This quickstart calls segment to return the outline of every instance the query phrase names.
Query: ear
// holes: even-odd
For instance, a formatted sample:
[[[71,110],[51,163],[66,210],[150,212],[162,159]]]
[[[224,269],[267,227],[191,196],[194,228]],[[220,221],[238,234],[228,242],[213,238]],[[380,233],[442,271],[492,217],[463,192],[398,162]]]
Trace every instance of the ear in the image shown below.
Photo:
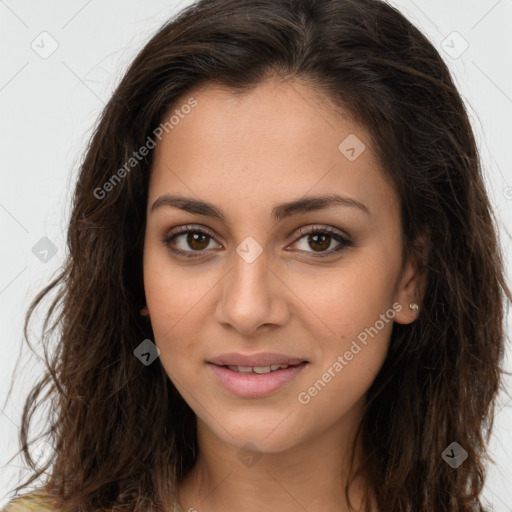
[[[395,290],[394,301],[401,305],[401,309],[397,308],[394,321],[401,324],[409,324],[416,320],[420,312],[425,291],[426,283],[426,277],[425,266],[419,262],[426,262],[427,247],[425,242],[426,237],[422,236],[413,245],[405,262]],[[410,303],[416,303],[420,309],[411,309]]]
[[[140,314],[143,316],[149,316],[149,312],[147,306],[145,306],[140,310]]]

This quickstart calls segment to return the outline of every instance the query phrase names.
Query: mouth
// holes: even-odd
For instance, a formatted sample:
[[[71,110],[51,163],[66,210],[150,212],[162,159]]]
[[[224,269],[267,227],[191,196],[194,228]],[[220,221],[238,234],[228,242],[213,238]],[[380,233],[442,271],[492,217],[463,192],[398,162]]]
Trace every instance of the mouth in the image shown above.
[[[286,365],[249,366],[227,365],[220,365],[208,362],[207,365],[216,379],[226,390],[232,394],[242,398],[261,398],[275,393],[280,390],[293,381],[302,373],[309,363],[306,360],[296,364]]]
[[[303,361],[296,364],[281,364],[262,366],[249,366],[227,365],[215,365],[217,366],[228,369],[234,372],[249,374],[251,373],[261,375],[271,373],[278,371],[296,367],[307,364],[307,361]]]

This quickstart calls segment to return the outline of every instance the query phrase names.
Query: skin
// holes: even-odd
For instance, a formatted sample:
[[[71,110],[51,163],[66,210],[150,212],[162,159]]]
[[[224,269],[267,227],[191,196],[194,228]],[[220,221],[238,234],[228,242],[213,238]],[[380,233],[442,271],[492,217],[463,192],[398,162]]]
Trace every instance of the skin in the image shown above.
[[[414,321],[417,313],[409,308],[421,279],[413,260],[402,261],[402,241],[399,197],[377,163],[368,132],[335,109],[328,99],[304,82],[269,79],[250,92],[240,95],[210,83],[183,97],[176,105],[183,105],[192,95],[198,103],[157,145],[150,179],[143,265],[147,306],[141,314],[149,314],[161,363],[170,379],[197,416],[199,456],[196,464],[179,488],[179,499],[184,511],[214,512],[229,510],[254,511],[348,511],[343,489],[346,479],[347,459],[357,425],[361,420],[366,393],[386,358],[393,321],[389,322],[342,368],[308,404],[299,403],[298,394],[308,390],[351,345],[360,333],[371,326],[397,302],[402,307],[393,320],[405,324]],[[310,362],[297,377],[274,393],[262,398],[240,398],[226,391],[212,375],[206,361],[225,352],[259,353],[269,351],[300,357]],[[271,218],[272,207],[285,201],[331,193],[348,196],[364,204],[370,213],[351,206],[338,206],[302,213],[277,222]],[[163,194],[175,194],[211,202],[226,213],[226,221],[164,205],[152,211],[150,206]],[[190,246],[185,233],[173,241],[174,247],[197,254],[196,259],[171,255],[162,239],[179,225],[207,228],[216,236]],[[344,246],[333,238],[315,243],[297,232],[298,228],[331,226],[354,242],[337,253],[331,251]],[[367,148],[352,162],[337,147],[349,134],[356,134]],[[250,235],[264,251],[250,264],[237,254],[236,248]],[[249,442],[257,448],[257,463],[247,466],[237,455]],[[356,508],[361,502],[363,481],[357,481],[350,496]],[[333,252],[329,257],[314,257],[321,252]]]

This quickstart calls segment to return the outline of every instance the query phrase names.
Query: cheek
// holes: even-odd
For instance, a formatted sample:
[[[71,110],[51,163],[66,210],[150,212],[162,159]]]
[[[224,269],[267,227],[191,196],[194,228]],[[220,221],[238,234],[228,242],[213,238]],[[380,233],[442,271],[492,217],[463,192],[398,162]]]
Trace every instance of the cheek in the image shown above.
[[[144,256],[144,286],[147,304],[151,315],[151,321],[155,336],[161,338],[171,333],[174,325],[178,323],[198,300],[201,290],[197,286],[196,280],[200,272],[175,265],[170,265],[170,256],[163,250],[157,246],[157,242],[151,240],[145,245]]]
[[[344,410],[364,395],[379,371],[386,357],[396,311],[393,307],[393,289],[398,268],[394,265],[390,268],[388,259],[375,257],[375,253],[368,251],[364,258],[360,252],[357,262],[355,260],[343,268],[331,273],[320,280],[301,280],[301,286],[294,290],[299,296],[305,298],[304,318],[311,318],[311,324],[305,328],[316,333],[314,353],[319,366],[315,368],[306,385],[311,387],[301,389],[308,395],[305,400],[316,401],[319,407],[329,409],[328,402],[336,403],[334,414]]]
[[[316,322],[325,338],[330,338],[334,341],[349,341],[366,328],[374,324],[381,314],[385,314],[393,304],[395,282],[399,269],[392,255],[386,258],[382,257],[383,251],[371,249],[355,254],[340,267],[320,274],[317,270],[310,273],[303,273],[292,278],[293,291],[300,300],[297,304],[302,303],[303,318],[311,318],[311,322]]]
[[[201,346],[196,342],[198,333],[211,311],[207,310],[208,290],[212,291],[218,281],[210,270],[210,273],[199,265],[192,270],[187,266],[172,265],[166,252],[149,245],[145,248],[144,261],[144,285],[147,305],[150,312],[152,329],[155,337],[154,342],[161,351],[160,360],[168,375],[178,376],[183,373],[195,373],[193,365],[205,355],[200,352]]]
[[[346,415],[364,396],[377,376],[386,358],[393,324],[394,309],[384,306],[385,301],[375,298],[368,302],[368,295],[361,293],[364,303],[358,303],[358,296],[346,296],[334,297],[329,309],[324,309],[325,315],[321,318],[330,326],[328,330],[324,329],[318,336],[315,350],[316,362],[311,368],[310,374],[301,387],[297,399],[304,414],[321,419],[318,426],[327,425]],[[337,307],[332,307],[333,302]],[[383,321],[380,315],[384,315]]]
[[[169,272],[169,263],[165,256],[165,251],[157,250],[150,245],[145,247],[144,260],[144,286],[147,306],[150,312],[151,323],[155,339],[154,341],[161,351],[161,359],[163,364],[170,352],[175,351],[180,348],[174,343],[170,344],[170,340],[175,339],[175,332],[179,326],[179,319],[185,317],[190,301],[189,295],[191,287],[185,286],[180,277],[179,272]]]

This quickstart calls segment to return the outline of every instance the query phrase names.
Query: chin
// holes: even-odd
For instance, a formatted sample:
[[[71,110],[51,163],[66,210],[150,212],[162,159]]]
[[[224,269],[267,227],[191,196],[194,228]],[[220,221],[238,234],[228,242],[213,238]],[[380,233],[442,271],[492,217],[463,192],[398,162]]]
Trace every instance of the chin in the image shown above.
[[[264,453],[279,453],[288,450],[301,441],[292,436],[292,430],[288,424],[288,428],[280,428],[268,427],[273,423],[269,423],[257,429],[254,425],[239,425],[231,423],[224,423],[225,430],[217,431],[216,435],[222,439],[226,444],[238,451],[254,451]],[[278,420],[274,425],[280,425]]]

